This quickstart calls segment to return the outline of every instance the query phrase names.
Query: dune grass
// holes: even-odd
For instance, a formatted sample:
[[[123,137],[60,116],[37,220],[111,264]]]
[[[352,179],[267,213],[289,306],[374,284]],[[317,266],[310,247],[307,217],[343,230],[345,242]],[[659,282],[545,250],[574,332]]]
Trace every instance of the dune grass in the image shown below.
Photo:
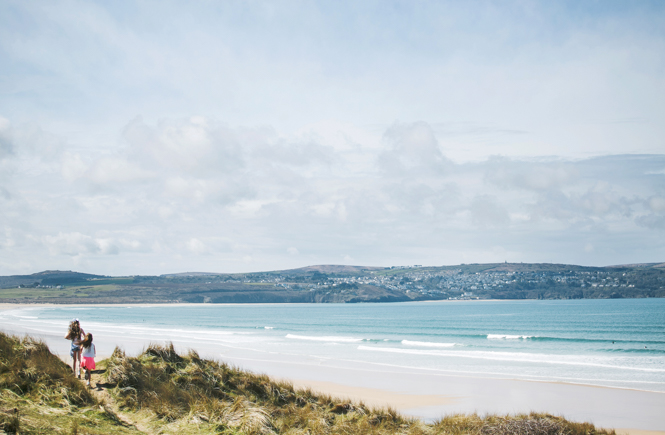
[[[0,429],[8,433],[33,434],[60,434],[83,433],[89,434],[134,433],[138,432],[119,424],[112,415],[103,409],[90,392],[72,373],[72,369],[51,352],[43,342],[29,337],[21,338],[0,333]]]
[[[0,333],[0,429],[8,433],[35,434],[113,434],[148,433],[179,434],[282,434],[286,435],[315,434],[383,434],[417,435],[462,434],[487,435],[528,434],[557,435],[614,434],[585,423],[575,423],[556,416],[535,413],[507,416],[452,415],[430,424],[404,416],[391,409],[374,408],[303,389],[295,389],[289,382],[276,382],[264,375],[258,375],[214,361],[200,358],[194,350],[180,356],[172,346],[149,345],[138,357],[128,356],[118,348],[110,358],[99,363],[104,389],[93,393],[72,375],[71,368],[50,352],[43,342],[27,337],[21,338]]]
[[[570,422],[562,418],[544,414],[503,416],[453,415],[431,424],[425,424],[421,420],[403,416],[391,409],[377,409],[316,393],[306,389],[295,389],[290,383],[273,381],[266,376],[243,371],[218,362],[202,359],[193,350],[184,356],[178,355],[172,344],[168,346],[150,345],[139,357],[128,357],[118,348],[106,363],[106,378],[108,383],[114,385],[113,394],[123,407],[134,412],[152,413],[156,419],[166,423],[178,423],[182,430],[186,423],[198,425],[198,430],[229,434],[414,434],[478,434],[491,435],[514,434],[568,434],[572,435],[613,433],[597,429],[591,424]]]

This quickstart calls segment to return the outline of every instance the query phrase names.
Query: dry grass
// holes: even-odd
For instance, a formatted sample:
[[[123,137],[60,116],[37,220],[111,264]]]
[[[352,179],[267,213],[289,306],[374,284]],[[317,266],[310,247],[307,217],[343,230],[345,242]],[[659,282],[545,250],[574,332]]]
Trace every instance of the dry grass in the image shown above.
[[[88,434],[137,433],[114,422],[110,416],[102,410],[88,390],[72,373],[72,369],[51,353],[44,343],[29,337],[21,338],[0,333],[0,430],[10,433],[33,434],[66,434],[75,433]]]
[[[614,431],[597,430],[592,424],[571,422],[563,418],[541,413],[531,413],[508,416],[497,416],[493,415],[482,417],[475,415],[457,415],[447,416],[434,424],[435,433],[455,435],[460,434],[496,435],[578,435],[607,434],[614,435]]]
[[[57,357],[51,353],[46,344],[28,337],[23,338],[11,337],[0,333],[0,388],[26,397],[37,398],[40,402],[64,406],[92,404],[92,396],[74,377],[71,369]]]
[[[183,356],[177,355],[172,344],[167,346],[151,345],[138,357],[128,357],[118,348],[107,362],[107,381],[114,386],[114,395],[122,406],[134,412],[150,413],[164,424],[176,425],[182,430],[184,422],[195,423],[198,430],[229,434],[401,434],[406,435],[467,434],[490,435],[518,434],[561,435],[602,434],[613,433],[595,429],[594,425],[569,422],[562,418],[544,414],[505,416],[454,415],[431,424],[403,416],[391,409],[375,409],[306,390],[296,390],[288,382],[275,382],[266,376],[243,371],[218,362],[201,359],[193,350]]]

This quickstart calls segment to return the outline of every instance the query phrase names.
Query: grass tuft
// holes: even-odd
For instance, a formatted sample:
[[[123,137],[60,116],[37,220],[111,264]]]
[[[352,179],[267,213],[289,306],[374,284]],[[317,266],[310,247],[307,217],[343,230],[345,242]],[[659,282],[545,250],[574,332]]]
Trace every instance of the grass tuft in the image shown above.
[[[579,423],[571,422],[563,418],[547,414],[533,413],[504,416],[492,415],[481,417],[476,414],[468,415],[459,414],[445,417],[434,424],[434,428],[439,431],[435,433],[454,435],[458,434],[503,435],[585,435],[603,434],[615,435],[615,432],[598,429],[590,423]]]

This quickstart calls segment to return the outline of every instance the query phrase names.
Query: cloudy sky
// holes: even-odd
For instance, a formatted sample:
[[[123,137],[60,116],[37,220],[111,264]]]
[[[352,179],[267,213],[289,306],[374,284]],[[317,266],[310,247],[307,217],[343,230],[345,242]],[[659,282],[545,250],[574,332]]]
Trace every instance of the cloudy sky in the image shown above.
[[[56,269],[118,275],[196,271],[229,272],[275,270],[316,264],[393,265],[438,265],[477,262],[548,262],[600,265],[665,261],[665,4],[661,1],[292,1],[5,1],[0,2],[0,276]]]

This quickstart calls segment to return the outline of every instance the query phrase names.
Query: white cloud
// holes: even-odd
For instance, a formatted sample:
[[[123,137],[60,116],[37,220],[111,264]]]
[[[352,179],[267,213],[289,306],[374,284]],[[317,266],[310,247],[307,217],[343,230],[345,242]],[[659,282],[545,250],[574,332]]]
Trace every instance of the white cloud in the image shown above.
[[[361,264],[398,264],[394,259],[418,257],[418,252],[434,252],[426,258],[406,263],[456,261],[453,245],[469,254],[499,260],[503,255],[517,260],[540,246],[547,246],[550,231],[569,232],[558,243],[584,235],[595,245],[593,235],[605,234],[609,229],[617,235],[638,231],[657,231],[662,228],[662,199],[650,169],[664,163],[661,155],[642,159],[631,156],[580,160],[491,158],[470,164],[456,164],[447,159],[427,123],[399,124],[388,129],[383,142],[347,147],[337,147],[302,141],[302,131],[297,136],[245,134],[251,129],[225,127],[204,117],[147,124],[143,121],[140,128],[158,135],[162,131],[197,129],[196,135],[175,134],[183,144],[215,136],[221,127],[227,136],[236,138],[231,149],[212,140],[204,149],[210,160],[221,161],[230,153],[243,164],[228,170],[210,170],[210,163],[194,160],[180,166],[172,159],[164,161],[145,151],[142,136],[134,136],[113,152],[85,153],[64,147],[61,160],[37,163],[55,168],[41,190],[30,190],[30,186],[43,182],[37,170],[25,177],[14,171],[7,179],[15,197],[8,211],[15,210],[7,226],[13,231],[4,248],[30,253],[29,234],[35,234],[48,249],[49,258],[70,258],[79,267],[112,254],[120,268],[134,267],[129,258],[136,255],[155,256],[161,264],[188,265],[187,255],[204,256],[221,264],[264,269],[299,266],[297,259],[306,249],[308,261],[331,263],[348,254]],[[358,157],[376,163],[360,166],[348,165]],[[563,258],[571,251],[548,248],[548,252]],[[22,152],[27,159],[37,150],[27,147]],[[501,252],[483,247],[485,243],[502,248]]]
[[[192,253],[198,255],[206,254],[210,252],[209,248],[205,243],[200,240],[196,238],[191,238],[186,245],[187,249]]]
[[[636,223],[641,226],[654,230],[665,230],[665,198],[661,196],[654,196],[648,199],[648,212],[636,218]]]
[[[0,160],[13,153],[13,147],[11,135],[11,125],[8,119],[0,116]]]
[[[510,218],[505,209],[498,204],[495,197],[485,196],[474,197],[469,207],[471,218],[474,222],[481,226],[498,227],[504,226],[510,223]]]
[[[518,161],[511,159],[496,157],[490,157],[485,176],[487,182],[503,188],[514,188],[541,191],[560,188],[576,182],[580,177],[579,171],[572,162],[554,161],[550,162]]]
[[[655,212],[665,212],[665,197],[658,196],[654,196],[649,199],[649,205],[651,209]]]
[[[52,255],[56,256],[61,255],[72,256],[82,256],[92,254],[113,255],[119,253],[117,246],[109,239],[97,239],[87,235],[77,232],[65,233],[61,232],[54,236],[48,235],[42,237],[42,242]]]
[[[96,161],[93,166],[88,169],[86,174],[88,179],[96,184],[108,186],[112,184],[133,182],[140,181],[151,177],[152,175],[133,162],[129,161],[125,158],[111,157],[105,157]]]
[[[176,120],[163,120],[155,127],[150,126],[143,122],[140,118],[133,121],[125,128],[124,136],[132,148],[132,152],[137,154],[138,158],[148,165],[153,165],[182,174],[208,174],[212,172],[218,172],[233,173],[239,171],[244,165],[242,152],[235,132],[225,127],[216,125],[209,125],[205,118],[197,117],[188,119]]]
[[[414,176],[443,175],[449,163],[440,150],[438,141],[433,131],[429,125],[423,122],[411,124],[395,124],[386,131],[384,136],[389,148],[380,154],[378,161],[381,168],[387,176]]]
[[[64,179],[71,182],[83,177],[88,170],[89,167],[87,163],[83,161],[82,157],[78,154],[73,154],[68,152],[63,155],[61,165],[61,173]]]
[[[650,215],[642,216],[638,217],[636,221],[638,225],[643,226],[650,229],[657,230],[665,230],[665,216],[661,215],[651,214]]]
[[[4,67],[0,89],[0,222],[9,231],[0,242],[0,265],[20,273],[53,268],[91,267],[95,273],[164,273],[177,269],[237,271],[303,266],[302,261],[332,263],[349,256],[359,264],[433,264],[512,259],[600,264],[651,261],[662,252],[661,232],[665,226],[663,151],[665,101],[663,7],[652,4],[638,8],[588,4],[572,13],[569,5],[434,2],[404,5],[398,18],[379,3],[349,4],[317,2],[266,7],[266,3],[142,3],[64,2],[13,2],[0,4],[0,61]],[[591,252],[580,248],[580,239],[596,248]]]

